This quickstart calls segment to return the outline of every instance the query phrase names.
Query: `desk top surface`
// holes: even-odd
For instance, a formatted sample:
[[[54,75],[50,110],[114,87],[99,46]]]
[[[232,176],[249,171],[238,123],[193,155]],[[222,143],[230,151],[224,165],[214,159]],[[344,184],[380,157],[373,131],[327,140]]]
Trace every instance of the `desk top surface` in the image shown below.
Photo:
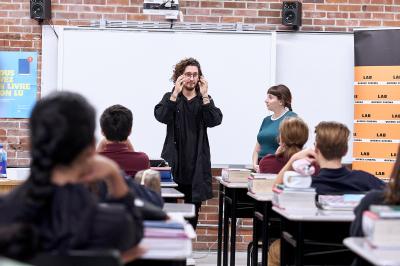
[[[400,266],[400,249],[383,249],[375,248],[371,247],[365,238],[361,237],[350,237],[343,240],[344,244],[351,250],[358,255],[371,263],[375,265],[396,266]]]
[[[323,222],[352,222],[354,219],[354,215],[352,211],[326,211],[315,208],[316,209],[301,209],[300,207],[295,209],[281,209],[275,206],[271,209],[279,214],[289,220],[293,221],[318,222],[318,221]]]
[[[14,179],[4,178],[0,178],[0,186],[16,186],[22,184],[25,180]]]
[[[169,188],[171,187],[165,188],[167,187],[162,187],[161,190],[161,194],[163,198],[180,198],[184,197],[184,194],[180,192],[174,188]]]
[[[216,176],[218,177],[214,177],[217,181],[225,187],[230,188],[244,188],[242,189],[246,188],[246,189],[248,188],[248,184],[247,182],[239,183],[229,182],[223,181],[221,176]]]
[[[247,195],[252,198],[258,201],[263,201],[267,202],[268,201],[272,201],[273,193],[261,194],[257,194],[249,192],[248,191]]]
[[[164,188],[171,187],[178,187],[178,184],[173,181],[170,181],[166,182],[162,182],[160,183],[161,187],[166,187]]]
[[[183,216],[185,218],[193,218],[195,215],[195,208],[194,204],[182,203],[165,203],[163,209],[164,211],[168,213],[179,214]]]

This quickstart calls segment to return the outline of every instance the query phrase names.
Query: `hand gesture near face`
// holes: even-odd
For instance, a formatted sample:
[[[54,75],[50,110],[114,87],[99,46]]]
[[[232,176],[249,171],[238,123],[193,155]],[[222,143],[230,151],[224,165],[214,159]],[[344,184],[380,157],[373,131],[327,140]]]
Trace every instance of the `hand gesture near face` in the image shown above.
[[[178,77],[175,83],[174,91],[173,92],[173,96],[176,98],[181,91],[182,91],[184,84],[185,83],[187,78],[186,79],[185,75],[182,75]]]
[[[199,81],[200,91],[201,95],[204,96],[208,96],[208,83],[206,79],[202,76],[201,76]]]

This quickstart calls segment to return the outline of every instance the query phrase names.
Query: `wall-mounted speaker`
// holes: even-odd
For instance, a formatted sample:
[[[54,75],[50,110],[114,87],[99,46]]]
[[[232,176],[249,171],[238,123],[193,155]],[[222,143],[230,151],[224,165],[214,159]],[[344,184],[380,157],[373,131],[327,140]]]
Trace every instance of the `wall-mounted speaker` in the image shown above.
[[[297,1],[284,1],[282,5],[282,24],[286,26],[291,26],[296,29],[300,26],[302,25],[302,3]]]
[[[51,0],[30,0],[30,15],[32,19],[40,20],[44,20],[52,18],[51,17]]]

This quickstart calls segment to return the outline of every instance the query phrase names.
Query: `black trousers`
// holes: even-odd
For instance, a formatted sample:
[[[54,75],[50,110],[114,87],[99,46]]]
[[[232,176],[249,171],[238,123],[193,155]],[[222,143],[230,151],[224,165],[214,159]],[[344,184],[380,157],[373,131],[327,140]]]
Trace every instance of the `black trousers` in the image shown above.
[[[184,194],[184,202],[186,203],[190,203],[195,205],[195,217],[193,218],[189,218],[188,220],[189,222],[193,227],[196,230],[197,225],[198,221],[199,211],[201,207],[202,203],[203,202],[193,202],[192,199],[192,185],[183,184],[179,184],[178,182],[178,185],[177,190]]]

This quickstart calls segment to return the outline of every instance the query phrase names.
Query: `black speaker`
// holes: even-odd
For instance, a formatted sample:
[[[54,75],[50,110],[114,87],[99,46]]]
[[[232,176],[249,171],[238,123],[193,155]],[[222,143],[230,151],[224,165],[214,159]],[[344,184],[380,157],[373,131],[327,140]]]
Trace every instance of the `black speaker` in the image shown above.
[[[299,27],[302,23],[301,19],[302,15],[302,4],[301,2],[293,1],[284,1],[282,7],[282,24],[286,26],[292,26],[295,28]]]
[[[50,19],[51,17],[51,0],[30,0],[30,15],[32,19],[41,20]]]

